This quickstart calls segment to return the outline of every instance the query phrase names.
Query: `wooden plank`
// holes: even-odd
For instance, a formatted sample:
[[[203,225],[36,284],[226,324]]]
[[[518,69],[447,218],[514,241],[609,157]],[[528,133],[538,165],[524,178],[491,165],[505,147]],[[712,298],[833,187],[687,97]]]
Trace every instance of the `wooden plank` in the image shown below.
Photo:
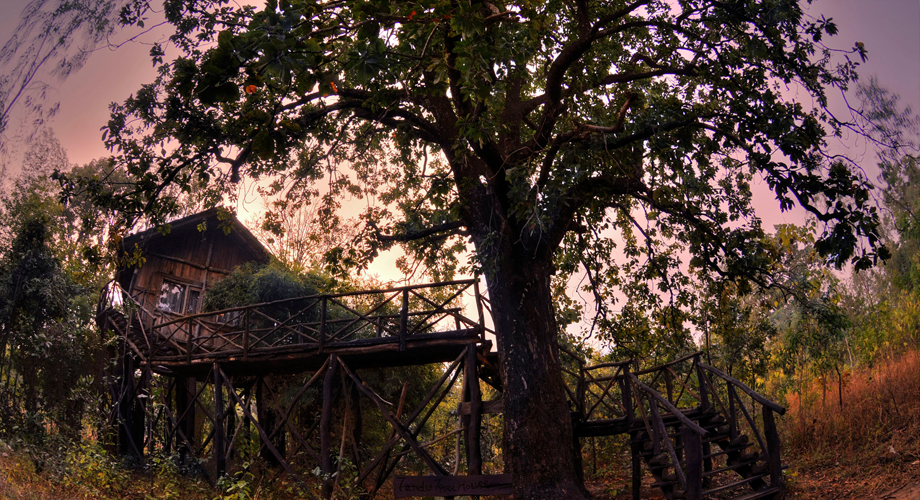
[[[440,497],[455,496],[484,495],[496,496],[503,495],[512,495],[513,491],[511,474],[503,474],[499,475],[444,476],[394,476],[394,498],[421,497],[429,497],[436,496]]]

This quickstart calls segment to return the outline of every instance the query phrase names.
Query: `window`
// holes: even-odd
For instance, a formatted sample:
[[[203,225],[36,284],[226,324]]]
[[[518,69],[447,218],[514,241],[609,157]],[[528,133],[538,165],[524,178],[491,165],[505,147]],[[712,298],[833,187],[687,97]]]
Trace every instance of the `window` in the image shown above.
[[[193,314],[197,312],[199,307],[200,297],[200,290],[190,289],[188,291],[188,296],[186,308],[186,314]]]
[[[157,308],[163,311],[178,314],[192,314],[197,312],[199,307],[200,301],[201,291],[188,285],[182,284],[164,279],[161,288]]]

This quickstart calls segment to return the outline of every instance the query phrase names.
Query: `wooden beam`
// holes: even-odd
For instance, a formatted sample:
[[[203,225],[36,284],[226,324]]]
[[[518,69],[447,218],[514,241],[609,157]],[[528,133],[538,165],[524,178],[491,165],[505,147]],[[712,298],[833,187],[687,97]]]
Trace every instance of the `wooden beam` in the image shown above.
[[[180,263],[197,269],[230,276],[231,272],[226,270],[211,267],[207,265],[198,264],[184,259],[154,252],[148,252],[147,255],[170,261]],[[207,259],[210,261],[210,251]]]
[[[685,461],[684,470],[686,481],[686,500],[700,500],[702,497],[702,441],[699,435],[689,428],[681,426],[680,435],[683,441]]]
[[[768,455],[767,459],[770,471],[771,481],[771,486],[781,488],[776,498],[782,498],[784,489],[781,456],[781,447],[780,438],[776,426],[773,411],[767,407],[763,407],[763,413],[764,433],[766,438]]]

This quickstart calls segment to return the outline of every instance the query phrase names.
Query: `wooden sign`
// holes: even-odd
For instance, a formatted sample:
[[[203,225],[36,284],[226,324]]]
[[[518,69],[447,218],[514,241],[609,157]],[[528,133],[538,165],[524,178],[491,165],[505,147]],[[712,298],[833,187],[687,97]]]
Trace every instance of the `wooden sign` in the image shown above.
[[[512,477],[509,473],[500,475],[446,476],[394,476],[394,497],[397,498],[434,496],[435,497],[442,497],[476,495],[512,495]]]

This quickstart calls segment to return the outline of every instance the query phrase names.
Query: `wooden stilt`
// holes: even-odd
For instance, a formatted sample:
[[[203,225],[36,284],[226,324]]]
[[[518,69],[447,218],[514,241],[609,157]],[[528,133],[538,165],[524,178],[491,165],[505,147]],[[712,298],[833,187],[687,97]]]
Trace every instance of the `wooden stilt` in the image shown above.
[[[357,470],[362,470],[362,459],[360,449],[363,435],[363,423],[360,400],[360,394],[353,382],[350,386],[351,407],[353,416],[352,439],[352,451],[354,463]]]
[[[334,382],[338,365],[337,356],[334,354],[329,357],[329,362],[323,385],[322,406],[322,411],[320,427],[320,432],[321,448],[320,453],[321,457],[322,485],[321,494],[322,498],[327,499],[331,498],[332,492],[332,484],[331,476],[333,472],[331,453],[332,440],[331,435],[332,414],[333,408],[332,402]]]
[[[184,409],[184,420],[185,426],[184,433],[187,439],[187,452],[190,456],[188,460],[192,461],[195,457],[195,447],[197,443],[196,434],[196,413],[195,402],[197,399],[197,381],[195,377],[186,378],[186,384],[184,390],[186,393],[185,397],[186,405]]]
[[[215,407],[214,436],[214,445],[212,454],[215,458],[216,474],[218,478],[224,475],[226,471],[226,452],[224,426],[224,407],[221,371],[218,363],[214,363],[214,398]]]

